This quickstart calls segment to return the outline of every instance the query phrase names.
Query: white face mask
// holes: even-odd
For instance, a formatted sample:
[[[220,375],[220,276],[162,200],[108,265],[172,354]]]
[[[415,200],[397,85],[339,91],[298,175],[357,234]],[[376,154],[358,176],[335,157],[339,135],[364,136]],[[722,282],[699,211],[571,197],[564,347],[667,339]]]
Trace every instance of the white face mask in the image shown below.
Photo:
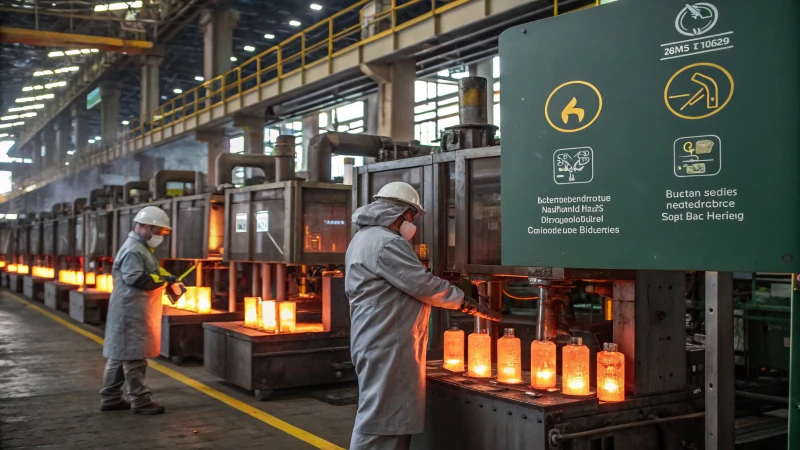
[[[408,241],[411,241],[414,236],[416,232],[417,228],[414,224],[404,220],[399,228],[399,232],[402,237]]]
[[[155,248],[159,246],[163,241],[164,237],[159,235],[153,235],[150,239],[146,241],[147,245],[151,248]]]

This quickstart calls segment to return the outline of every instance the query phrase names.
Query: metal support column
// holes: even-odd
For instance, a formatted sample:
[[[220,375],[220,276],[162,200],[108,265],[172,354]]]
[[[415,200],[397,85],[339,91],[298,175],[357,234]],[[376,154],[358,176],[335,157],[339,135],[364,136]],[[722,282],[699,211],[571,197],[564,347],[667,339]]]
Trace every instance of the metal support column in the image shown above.
[[[267,263],[261,263],[261,281],[262,291],[261,296],[263,300],[267,300],[272,299],[271,292],[272,283],[271,274],[271,264]]]
[[[705,272],[705,308],[706,329],[704,370],[705,374],[705,450],[729,450],[734,448],[735,434],[734,414],[735,404],[734,394],[735,388],[734,375],[734,347],[733,279],[731,272]]]
[[[788,449],[800,448],[800,304],[800,294],[797,289],[800,289],[800,274],[794,274],[792,283],[791,304],[790,341],[790,385],[789,398]]]
[[[276,301],[286,301],[286,264],[276,264]]]
[[[236,312],[237,293],[236,286],[237,282],[237,278],[236,263],[231,261],[229,264],[229,312]]]

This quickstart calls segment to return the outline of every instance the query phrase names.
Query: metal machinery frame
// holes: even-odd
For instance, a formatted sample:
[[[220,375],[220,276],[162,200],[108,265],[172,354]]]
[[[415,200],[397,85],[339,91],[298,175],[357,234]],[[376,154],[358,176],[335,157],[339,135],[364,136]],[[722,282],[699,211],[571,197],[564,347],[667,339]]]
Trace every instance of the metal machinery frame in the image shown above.
[[[494,145],[493,132],[487,133],[480,105],[465,104],[464,92],[475,88],[483,92],[468,98],[486,98],[485,82],[467,77],[460,81],[461,126],[446,130],[441,151],[430,155],[359,166],[353,187],[354,209],[369,202],[380,187],[391,181],[405,181],[418,189],[429,214],[417,222],[419,232],[411,244],[432,273],[453,280],[466,276],[471,280],[480,299],[498,310],[504,307],[505,282],[527,282],[539,291],[539,312],[535,320],[509,314],[498,327],[452,311],[432,315],[429,341],[426,425],[424,433],[414,437],[414,449],[469,448],[567,448],[576,450],[613,449],[678,449],[681,442],[702,441],[703,394],[691,388],[686,380],[687,352],[683,337],[685,324],[684,273],[676,272],[567,269],[543,267],[506,267],[501,264],[500,250],[501,231],[500,146]],[[522,385],[502,385],[490,379],[477,379],[442,369],[441,350],[443,331],[453,325],[466,330],[488,328],[495,347],[500,327],[513,327],[521,331],[523,368],[531,366],[526,346],[534,339],[550,339],[561,345],[565,333],[582,337],[595,354],[604,340],[618,342],[626,358],[627,399],[620,403],[601,403],[594,395],[576,399],[555,392],[539,392],[529,387],[530,374],[525,370]],[[571,307],[570,294],[581,291],[603,293],[605,300],[600,322],[572,323],[568,330],[557,331],[559,303]]]
[[[113,206],[121,201],[122,195],[122,186],[109,185],[102,188],[91,191],[84,211],[75,215],[75,255],[82,259],[81,264],[81,270],[85,273],[92,272],[96,274],[110,274],[114,251],[112,247],[113,235]],[[104,324],[107,315],[110,293],[99,290],[86,283],[86,276],[83,284],[77,289],[69,291],[69,316],[77,321],[96,325]]]
[[[76,270],[81,268],[81,256],[76,251],[76,215],[82,213],[86,206],[87,198],[78,198],[72,204],[64,203],[56,204],[53,209],[54,218],[46,222],[44,228],[45,254],[53,257],[51,262],[54,273],[54,279],[44,282],[44,300],[45,306],[62,311],[69,312],[69,292],[78,288],[79,286],[59,281],[59,271],[64,270]]]
[[[267,183],[225,190],[224,260],[229,263],[229,310],[237,311],[241,292],[236,289],[240,273],[236,267],[248,268],[241,275],[251,281],[251,290],[244,295],[295,303],[297,327],[294,332],[271,333],[245,327],[243,322],[204,323],[204,366],[212,373],[242,388],[253,391],[258,400],[270,399],[276,389],[354,381],[355,376],[349,350],[349,308],[340,271],[334,269],[342,264],[349,237],[350,187],[331,183],[294,180],[294,136],[280,136],[274,156],[221,155],[217,161],[218,187],[227,185],[226,181],[234,167],[260,167],[264,172]]]

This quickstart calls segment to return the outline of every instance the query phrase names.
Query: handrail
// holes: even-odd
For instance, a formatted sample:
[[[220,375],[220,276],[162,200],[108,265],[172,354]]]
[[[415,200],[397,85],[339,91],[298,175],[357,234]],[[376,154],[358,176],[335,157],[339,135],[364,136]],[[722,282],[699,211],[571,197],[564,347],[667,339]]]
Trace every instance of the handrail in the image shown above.
[[[387,31],[398,31],[404,24],[398,24],[397,13],[415,5],[425,4],[426,0],[411,0],[398,5],[398,0],[393,0],[387,10],[378,12],[365,18],[360,8],[372,0],[359,0],[350,6],[310,26],[252,57],[226,72],[203,82],[160,105],[148,113],[133,120],[122,134],[122,141],[129,141],[134,138],[143,137],[157,132],[169,125],[182,122],[247,92],[276,82],[302,69],[327,61],[329,65],[336,54],[364,45],[372,40],[374,36],[360,38],[354,43],[351,36],[366,27],[372,27],[381,22],[387,23]],[[456,6],[474,0],[455,0],[437,8],[435,0],[429,0],[430,9],[418,15],[437,15]]]

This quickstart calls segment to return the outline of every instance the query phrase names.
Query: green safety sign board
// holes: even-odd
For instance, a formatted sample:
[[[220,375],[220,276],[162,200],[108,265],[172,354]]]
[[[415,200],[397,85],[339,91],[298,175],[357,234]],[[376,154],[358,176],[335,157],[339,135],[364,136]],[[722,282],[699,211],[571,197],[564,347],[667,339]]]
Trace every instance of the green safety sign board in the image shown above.
[[[800,272],[800,46],[800,1],[778,0],[762,3],[745,0],[717,0],[698,2],[679,0],[623,0],[511,28],[500,37],[501,66],[503,265],[581,268]]]

